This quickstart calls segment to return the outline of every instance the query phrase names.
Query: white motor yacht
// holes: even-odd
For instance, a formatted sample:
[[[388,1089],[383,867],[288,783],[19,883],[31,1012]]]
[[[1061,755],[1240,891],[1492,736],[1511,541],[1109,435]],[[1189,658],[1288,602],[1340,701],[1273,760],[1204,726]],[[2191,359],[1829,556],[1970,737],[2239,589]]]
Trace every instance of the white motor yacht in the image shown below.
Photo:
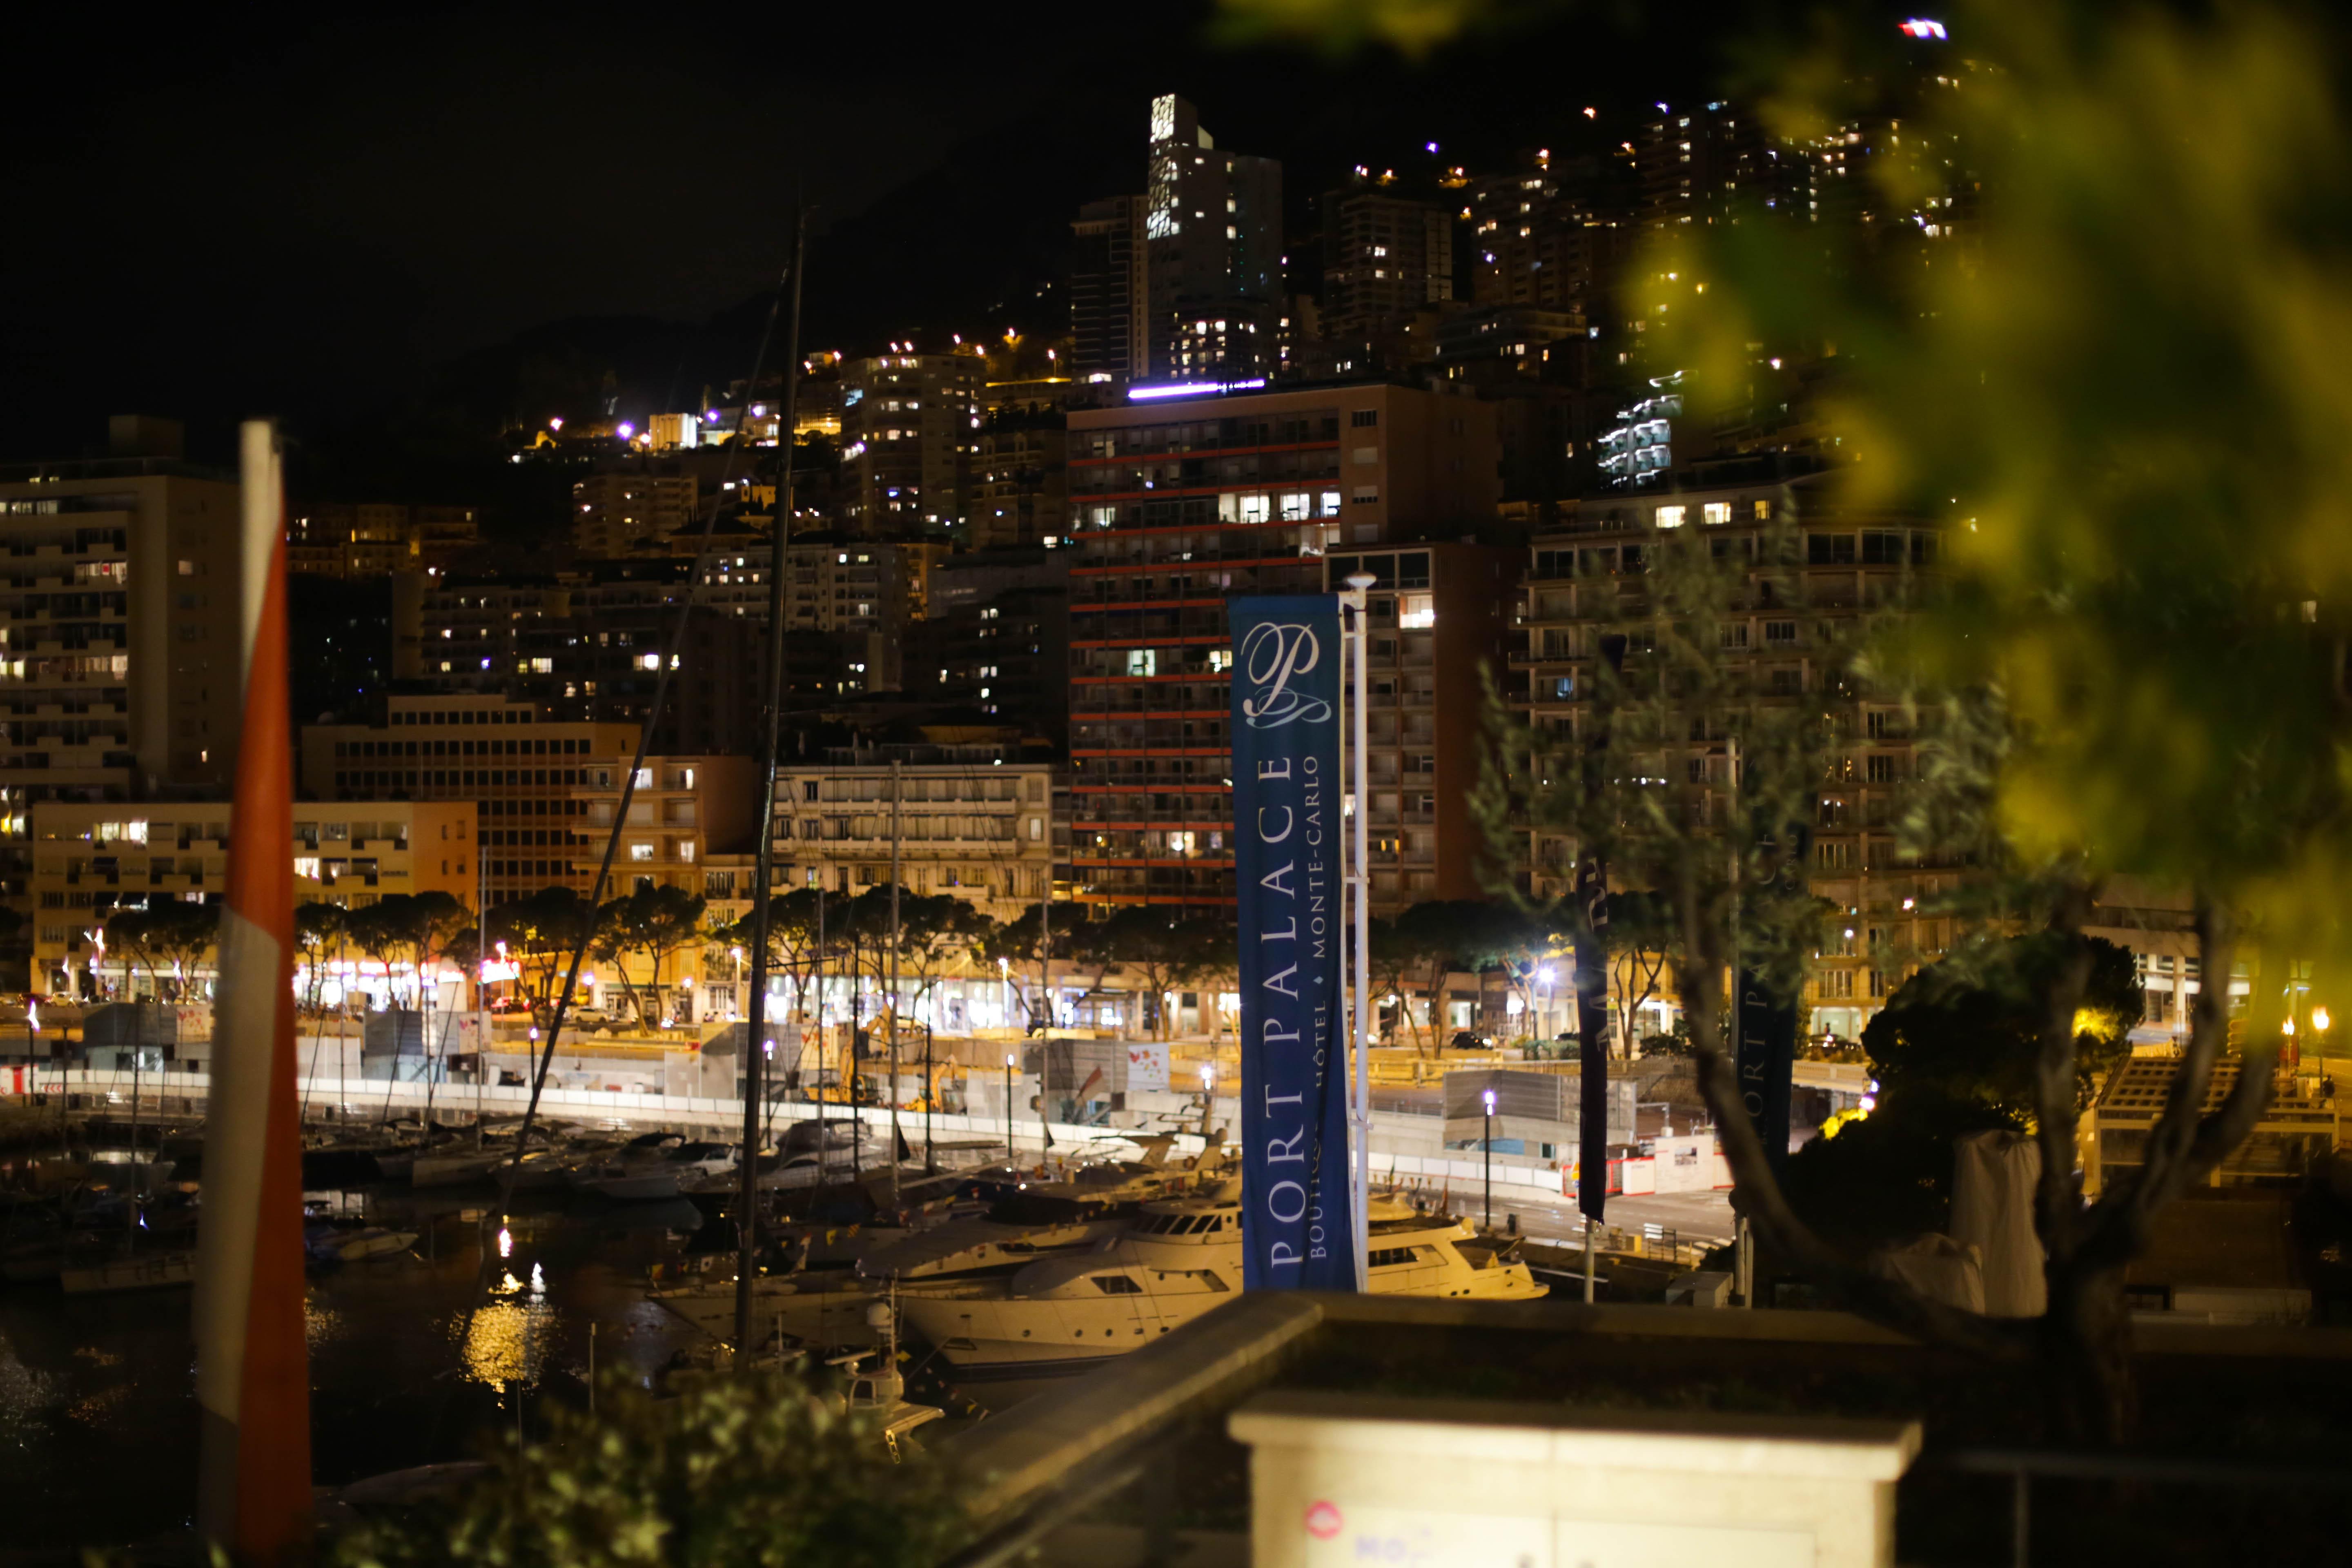
[[[1214,1194],[1150,1203],[1123,1233],[1085,1252],[1043,1259],[1005,1279],[945,1300],[910,1292],[901,1302],[909,1322],[964,1379],[1024,1376],[1078,1370],[1137,1349],[1234,1298],[1243,1285],[1242,1214],[1237,1182]],[[1377,1205],[1370,1226],[1369,1289],[1374,1293],[1484,1300],[1533,1300],[1548,1293],[1506,1245],[1480,1237],[1465,1221],[1413,1214],[1401,1205]]]

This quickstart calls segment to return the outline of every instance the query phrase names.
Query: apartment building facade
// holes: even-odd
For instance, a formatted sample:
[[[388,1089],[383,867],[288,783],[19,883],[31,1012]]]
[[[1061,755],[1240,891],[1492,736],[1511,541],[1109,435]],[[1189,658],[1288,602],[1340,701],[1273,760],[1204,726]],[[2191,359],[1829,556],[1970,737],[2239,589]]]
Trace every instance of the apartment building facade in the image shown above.
[[[1482,669],[1504,678],[1524,552],[1472,543],[1443,542],[1329,555],[1325,560],[1327,587],[1338,593],[1357,574],[1372,578],[1366,599],[1366,700],[1367,851],[1372,909],[1383,917],[1426,900],[1470,900],[1486,897],[1506,862],[1494,854],[1471,810],[1483,755]]]
[[[1166,901],[1215,907],[1232,902],[1229,596],[1326,591],[1325,554],[1430,534],[1454,538],[1493,517],[1498,486],[1492,409],[1469,400],[1379,383],[1075,410],[1070,416],[1075,544],[1070,577],[1072,872],[1076,898],[1099,904]]]
[[[986,364],[976,353],[930,354],[900,353],[845,362],[841,371],[843,515],[853,531],[878,538],[913,537],[961,523],[966,516]]]
[[[394,503],[331,503],[304,510],[288,521],[287,558],[289,574],[368,581],[400,572],[441,572],[480,541],[477,509],[461,505],[409,505]]]
[[[1351,186],[1328,193],[1323,199],[1326,262],[1320,326],[1325,338],[1335,345],[1363,346],[1398,364],[1434,355],[1435,307],[1454,299],[1453,217],[1443,206],[1391,194],[1359,178]]]
[[[31,917],[31,809],[47,802],[106,803],[225,794],[232,778],[241,719],[239,660],[240,531],[238,485],[171,458],[137,457],[0,468],[0,899]]]
[[[1000,921],[1016,919],[1023,910],[1047,898],[1053,879],[1055,770],[1046,763],[1009,761],[992,747],[908,747],[908,760],[794,765],[780,770],[774,847],[777,888],[819,887],[845,897],[890,883],[893,846],[897,847],[899,886],[917,894],[954,896]]]
[[[41,802],[32,809],[33,978],[53,994],[128,996],[137,988],[119,952],[108,957],[99,934],[110,913],[169,900],[217,904],[226,884],[233,807],[217,801],[139,804]],[[296,900],[362,909],[391,895],[445,892],[470,909],[478,902],[476,858],[481,849],[473,801],[298,802],[290,845]],[[209,971],[187,977],[203,983]]]
[[[594,473],[573,484],[572,538],[580,552],[591,557],[620,559],[644,550],[665,549],[671,535],[688,531],[696,520],[698,499],[697,479],[690,474],[657,475],[627,471]]]
[[[993,415],[979,432],[966,540],[971,550],[1036,546],[1050,541],[1057,542],[1067,533],[1067,434],[1060,412],[1024,412]]]
[[[1666,537],[1706,536],[1715,550],[1755,561],[1759,537],[1778,527],[1792,530],[1798,561],[1749,572],[1750,593],[1722,635],[1759,691],[1817,691],[1829,660],[1861,632],[1864,618],[1902,610],[1937,567],[1939,531],[1914,518],[1854,512],[1839,505],[1830,475],[1812,479],[1586,500],[1572,528],[1534,540],[1521,600],[1518,700],[1529,721],[1539,729],[1574,732],[1589,722],[1599,628],[1640,597],[1644,555]],[[1811,889],[1839,911],[1809,979],[1810,1027],[1853,1038],[1900,976],[1885,961],[1929,962],[1952,942],[1951,920],[1920,913],[1929,900],[1955,885],[1958,867],[1906,861],[1897,856],[1895,832],[1909,782],[1916,777],[1916,741],[1900,705],[1864,690],[1839,702],[1844,747],[1822,794],[1811,853]],[[1573,844],[1558,835],[1531,835],[1522,869],[1529,891],[1547,898],[1566,894],[1573,878]],[[1729,761],[1722,744],[1696,742],[1689,760],[1716,787],[1729,788]],[[1780,595],[1767,595],[1767,574],[1784,579]]]
[[[320,802],[470,800],[476,808],[492,906],[556,886],[591,894],[638,740],[637,725],[548,719],[536,706],[496,696],[451,694],[390,697],[383,725],[310,725],[301,731],[300,782]],[[639,771],[606,898],[621,896],[640,886],[672,886],[700,896],[704,890],[703,863],[712,852],[739,850],[751,839],[756,816],[751,759],[739,755],[648,756]]]

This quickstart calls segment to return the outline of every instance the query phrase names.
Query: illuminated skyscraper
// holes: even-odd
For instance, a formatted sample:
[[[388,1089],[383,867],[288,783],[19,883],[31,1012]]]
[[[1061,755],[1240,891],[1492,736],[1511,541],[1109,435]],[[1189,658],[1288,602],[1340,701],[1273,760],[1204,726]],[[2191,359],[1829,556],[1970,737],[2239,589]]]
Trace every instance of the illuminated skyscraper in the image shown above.
[[[1167,94],[1152,100],[1144,216],[1147,319],[1145,374],[1150,379],[1240,381],[1268,375],[1275,363],[1282,293],[1281,167],[1277,161],[1219,151],[1187,100]]]

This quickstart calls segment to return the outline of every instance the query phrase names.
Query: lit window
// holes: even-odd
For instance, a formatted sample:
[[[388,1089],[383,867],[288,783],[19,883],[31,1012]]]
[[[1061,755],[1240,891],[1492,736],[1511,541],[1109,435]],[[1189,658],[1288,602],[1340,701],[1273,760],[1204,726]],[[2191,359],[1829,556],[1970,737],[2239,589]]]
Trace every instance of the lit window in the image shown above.
[[[649,843],[633,843],[630,847],[630,859],[636,862],[647,862],[654,859],[654,847]]]
[[[1685,521],[1686,508],[1677,505],[1657,507],[1654,515],[1654,525],[1661,530],[1683,527]]]
[[[1731,520],[1731,505],[1727,502],[1708,502],[1703,506],[1703,521],[1708,525],[1727,524]]]
[[[1128,651],[1126,674],[1132,677],[1151,677],[1156,675],[1156,649],[1136,649]]]
[[[1772,514],[1772,503],[1769,500],[1759,500],[1753,503],[1753,516],[1756,521],[1769,521]]]
[[[1401,595],[1399,605],[1399,626],[1404,629],[1425,629],[1434,626],[1433,595],[1424,593]]]

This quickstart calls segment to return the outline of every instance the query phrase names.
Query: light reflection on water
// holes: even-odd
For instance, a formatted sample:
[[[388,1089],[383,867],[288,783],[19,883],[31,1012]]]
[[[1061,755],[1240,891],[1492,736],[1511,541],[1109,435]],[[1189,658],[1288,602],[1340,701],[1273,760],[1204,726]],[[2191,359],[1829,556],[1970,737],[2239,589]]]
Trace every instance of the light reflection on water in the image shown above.
[[[473,1312],[456,1314],[444,1329],[459,1344],[467,1375],[503,1395],[514,1388],[529,1389],[538,1384],[554,1339],[556,1311],[547,1296],[542,1268],[534,1262],[528,1287],[509,1269],[490,1289],[488,1300]]]
[[[346,1329],[343,1319],[319,1287],[313,1285],[305,1291],[305,1334],[307,1347],[314,1357],[321,1345],[341,1337]]]
[[[522,1429],[536,1436],[553,1404],[581,1399],[593,1321],[598,1365],[629,1363],[647,1375],[701,1336],[642,1298],[646,1268],[677,1244],[649,1219],[613,1210],[506,1215],[509,1257],[499,1257],[497,1218],[485,1228],[459,1207],[483,1199],[459,1195],[427,1210],[406,1194],[377,1194],[353,1216],[423,1232],[415,1251],[313,1273],[306,1289],[306,1338],[310,1356],[315,1479],[326,1486],[422,1463],[468,1458]],[[197,1434],[186,1289],[67,1299],[54,1288],[0,1285],[0,1467],[9,1496],[41,1500],[39,1507],[0,1513],[0,1547],[10,1552],[129,1541],[179,1526],[192,1511]],[[486,1245],[496,1290],[477,1303]]]
[[[60,1380],[24,1363],[5,1336],[0,1336],[0,1449],[23,1449],[37,1440],[42,1428],[41,1413],[60,1400]]]

